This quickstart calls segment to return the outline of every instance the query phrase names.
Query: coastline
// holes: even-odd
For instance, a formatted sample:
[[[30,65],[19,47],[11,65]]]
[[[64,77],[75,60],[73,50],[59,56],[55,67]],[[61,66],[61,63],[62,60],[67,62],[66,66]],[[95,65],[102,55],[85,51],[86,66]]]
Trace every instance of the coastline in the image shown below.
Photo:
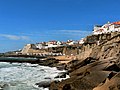
[[[18,56],[20,57],[1,57],[0,59],[0,63],[5,62],[5,63],[9,63],[10,65],[14,65],[15,63],[18,64],[26,64],[28,66],[30,63],[30,67],[37,67],[35,66],[37,65],[33,66],[35,65],[33,64],[38,64],[38,66],[52,68],[54,69],[52,70],[56,69],[54,70],[58,70],[56,74],[59,74],[55,76],[54,77],[51,81],[51,78],[50,77],[46,77],[45,80],[46,81],[43,81],[35,83],[35,86],[41,88],[43,90],[47,90],[47,88],[49,88],[51,83],[54,81],[60,81],[64,79],[68,78],[68,76],[66,72],[65,67],[64,69],[62,64],[62,66],[60,66],[58,61],[60,60],[53,58],[40,58],[42,59],[34,58],[30,58],[32,57],[26,58],[22,57]]]
[[[81,47],[79,55],[76,56],[76,60],[71,60],[73,61],[68,62],[66,68],[69,74],[70,78],[67,79],[60,82],[52,82],[49,90],[111,90],[108,88],[112,87],[117,90],[119,90],[120,78],[119,79],[120,75],[120,33],[118,32],[112,33],[99,35],[95,35],[87,36],[87,38],[85,44]],[[101,41],[98,43],[96,43],[96,41]]]
[[[37,83],[38,86],[45,85],[45,87],[49,87],[49,90],[101,90],[97,88],[104,88],[102,89],[105,90],[104,87],[108,80],[109,78],[109,82],[113,82],[114,78],[119,80],[120,78],[117,76],[119,76],[120,68],[120,55],[119,51],[120,45],[120,33],[111,33],[109,34],[95,35],[87,36],[86,41],[79,49],[78,46],[76,51],[80,50],[79,51],[79,54],[75,55],[74,54],[76,53],[71,54],[69,51],[75,50],[75,46],[71,47],[64,47],[67,48],[65,53],[68,53],[68,55],[58,56],[49,56],[46,58],[41,59],[37,59],[37,61],[33,62],[43,66],[55,67],[59,70],[65,70],[68,72],[65,72],[55,77],[58,78],[65,78],[65,80],[61,80],[59,81],[53,80],[53,81],[49,83],[47,82]],[[116,89],[117,88],[118,88],[120,82],[118,81],[116,81],[116,82],[112,84],[113,86],[117,85]],[[110,84],[106,86],[106,88],[110,88],[108,87],[112,85]],[[99,40],[101,42],[97,43],[95,43]],[[66,75],[70,76],[68,77],[70,78],[66,78]],[[102,84],[102,86],[98,86],[101,84]]]
[[[63,77],[60,76],[67,71],[63,70],[57,70],[57,68],[56,67],[42,66],[38,64],[22,63],[12,63],[4,62],[0,62],[0,69],[1,73],[0,76],[1,76],[0,81],[0,85],[1,89],[4,88],[6,90],[19,90],[20,88],[25,90],[48,90],[49,87],[51,82],[56,81],[62,81],[60,80],[67,78],[64,76],[65,77],[61,76]],[[19,87],[20,86],[22,87]]]

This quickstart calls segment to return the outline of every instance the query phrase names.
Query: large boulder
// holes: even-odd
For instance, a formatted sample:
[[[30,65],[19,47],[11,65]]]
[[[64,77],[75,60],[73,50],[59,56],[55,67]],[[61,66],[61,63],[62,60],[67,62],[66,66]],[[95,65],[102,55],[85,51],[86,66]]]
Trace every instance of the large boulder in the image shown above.
[[[108,77],[104,83],[102,83],[92,90],[120,90],[120,73],[117,74],[110,79]]]
[[[44,81],[34,84],[37,85],[39,87],[48,88],[49,87],[51,82],[49,81]]]
[[[63,82],[53,82],[50,86],[50,90],[91,90],[105,80],[109,74],[109,72],[97,71],[99,72],[96,71],[94,72],[86,72],[84,75],[72,77],[62,81]]]

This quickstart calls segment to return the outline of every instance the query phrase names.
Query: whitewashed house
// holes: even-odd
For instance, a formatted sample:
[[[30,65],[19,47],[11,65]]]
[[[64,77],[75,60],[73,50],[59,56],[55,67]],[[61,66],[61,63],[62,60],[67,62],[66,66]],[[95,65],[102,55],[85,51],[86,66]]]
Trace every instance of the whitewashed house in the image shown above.
[[[41,49],[43,48],[43,45],[41,43],[37,43],[36,46],[36,48]]]
[[[67,41],[67,45],[71,45],[78,44],[78,42],[77,41],[69,40]]]
[[[48,48],[53,47],[58,47],[63,46],[62,42],[60,41],[50,41],[47,43],[48,47]]]
[[[62,42],[61,41],[57,41],[57,45],[62,45]]]
[[[48,45],[42,43],[38,43],[36,44],[35,44],[37,49],[47,49],[48,47]]]
[[[81,41],[80,39],[78,43],[80,44],[84,44],[84,38],[81,39]]]
[[[120,32],[120,21],[116,22],[114,22],[112,23],[108,22],[108,23],[101,26],[97,25],[94,26],[94,29],[93,34],[100,34],[105,33],[116,32],[114,31]]]

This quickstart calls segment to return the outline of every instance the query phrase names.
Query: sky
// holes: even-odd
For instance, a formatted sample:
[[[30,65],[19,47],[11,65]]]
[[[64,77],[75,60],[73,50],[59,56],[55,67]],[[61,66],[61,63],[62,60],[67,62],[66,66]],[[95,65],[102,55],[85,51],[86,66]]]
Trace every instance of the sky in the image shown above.
[[[0,0],[0,52],[4,52],[21,49],[23,48],[23,46],[29,43],[36,43],[44,41],[57,40],[62,41],[66,41],[70,39],[75,40],[80,40],[80,39],[85,37],[90,34],[92,34],[93,26],[97,24],[98,24],[102,25],[109,21],[112,22],[119,21],[120,19],[120,12],[119,8],[120,0]]]

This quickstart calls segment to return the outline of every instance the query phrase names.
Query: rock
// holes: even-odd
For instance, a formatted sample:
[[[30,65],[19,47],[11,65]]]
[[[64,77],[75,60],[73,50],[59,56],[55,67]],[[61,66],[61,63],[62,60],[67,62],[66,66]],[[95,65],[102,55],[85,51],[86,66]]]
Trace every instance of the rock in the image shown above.
[[[120,90],[120,73],[119,73],[115,75],[110,79],[107,78],[105,82],[106,83],[102,83],[93,89],[94,90]]]
[[[39,87],[48,88],[49,87],[51,82],[49,81],[44,81],[34,84],[37,85]]]
[[[66,84],[63,86],[63,90],[72,90],[70,84]]]
[[[60,82],[52,82],[50,86],[50,90],[94,90],[120,90],[120,73],[119,75],[120,69],[120,33],[113,34],[109,33],[110,34],[93,35],[86,37],[85,42],[78,51],[80,51],[78,57],[77,55],[77,60],[73,60],[67,64],[67,65],[66,69],[68,70],[70,78],[69,78]],[[95,43],[99,41],[99,45],[98,43]],[[113,72],[114,70],[115,72],[115,73]],[[112,72],[114,73],[111,73]]]
[[[91,90],[98,85],[103,81],[106,79],[109,74],[109,72],[105,72],[99,71],[100,72],[94,71],[96,72],[88,72],[82,76],[78,76],[72,77],[62,81],[63,82],[52,83],[50,86],[50,90],[66,90],[64,89],[69,90]]]
[[[8,90],[9,88],[9,84],[5,83],[0,83],[0,90]]]
[[[43,78],[45,79],[52,80],[50,79],[52,78],[48,77]]]
[[[57,59],[53,58],[48,58],[45,60],[41,60],[39,61],[39,65],[48,66],[53,67],[58,65],[59,63],[59,61]]]
[[[58,73],[60,74],[54,78],[66,78],[66,74],[68,73],[64,72],[60,72],[62,73]]]
[[[112,65],[106,67],[104,70],[109,71],[114,71],[119,72],[120,71],[120,67],[116,64],[112,64]]]
[[[69,74],[72,78],[72,76],[76,76],[85,75],[83,74],[87,72],[98,71],[102,70],[109,64],[107,62],[97,61],[92,63],[91,63],[81,67],[77,69],[70,73]]]
[[[61,81],[54,81],[52,82],[51,83],[49,89],[50,90],[58,90],[59,86],[58,88],[58,83]]]
[[[68,63],[67,66],[68,71],[71,72],[76,70],[82,67],[83,66],[84,66],[93,62],[97,60],[91,57],[89,57],[83,60],[74,60]]]
[[[63,64],[59,64],[57,67],[58,70],[65,70],[66,68],[66,64],[64,62]]]

